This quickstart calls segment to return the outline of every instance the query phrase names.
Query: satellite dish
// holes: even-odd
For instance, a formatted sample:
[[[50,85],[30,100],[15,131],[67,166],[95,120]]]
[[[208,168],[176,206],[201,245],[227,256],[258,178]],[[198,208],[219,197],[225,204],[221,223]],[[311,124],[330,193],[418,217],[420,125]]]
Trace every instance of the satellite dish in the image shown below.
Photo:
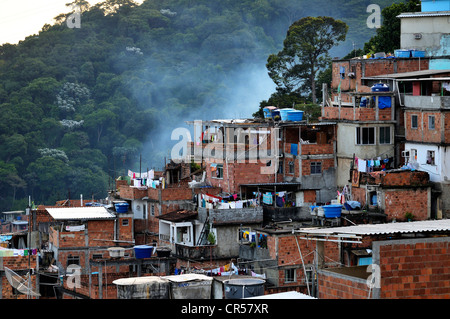
[[[36,297],[40,296],[40,294],[32,290],[30,286],[31,286],[31,280],[30,273],[27,273],[26,278],[24,278],[16,273],[10,269],[6,267],[4,267],[5,272],[7,279],[11,286],[21,293],[29,296]]]

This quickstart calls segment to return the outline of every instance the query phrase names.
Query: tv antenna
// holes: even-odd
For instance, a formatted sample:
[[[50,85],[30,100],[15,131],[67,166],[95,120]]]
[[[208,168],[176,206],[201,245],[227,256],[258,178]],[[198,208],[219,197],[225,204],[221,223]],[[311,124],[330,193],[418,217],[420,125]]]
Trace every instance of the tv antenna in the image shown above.
[[[10,269],[6,267],[4,267],[6,277],[11,286],[21,293],[27,295],[27,297],[39,297],[40,295],[39,293],[31,289],[31,280],[30,273],[29,271],[25,277],[25,278],[17,274],[17,273]]]

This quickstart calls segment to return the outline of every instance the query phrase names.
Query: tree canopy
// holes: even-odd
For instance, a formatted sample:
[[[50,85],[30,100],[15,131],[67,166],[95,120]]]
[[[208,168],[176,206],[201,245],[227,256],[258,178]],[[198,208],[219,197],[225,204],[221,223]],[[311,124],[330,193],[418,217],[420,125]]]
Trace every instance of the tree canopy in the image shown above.
[[[268,59],[267,66],[270,76],[278,86],[285,89],[289,92],[297,90],[305,91],[305,87],[309,87],[312,95],[312,102],[316,104],[316,75],[328,65],[330,58],[328,53],[331,48],[340,42],[345,40],[348,27],[345,22],[328,17],[319,16],[321,17],[307,17],[300,19],[292,24],[289,28],[285,39],[283,49],[276,54],[271,54]]]
[[[270,78],[265,82],[267,57],[282,48],[286,32],[292,23],[306,16],[330,15],[350,22],[349,38],[362,44],[375,34],[375,30],[362,30],[352,27],[367,19],[366,9],[368,1],[333,2],[318,0],[312,5],[308,0],[226,0],[222,1],[148,0],[139,5],[130,0],[109,0],[90,6],[85,0],[74,0],[68,6],[80,5],[80,28],[70,28],[66,21],[72,13],[58,15],[53,25],[46,24],[38,34],[33,34],[16,44],[2,44],[0,50],[0,210],[23,209],[30,195],[37,204],[53,204],[55,199],[80,196],[100,198],[106,195],[113,179],[126,173],[128,169],[139,171],[139,155],[142,155],[142,169],[161,168],[172,144],[170,138],[172,129],[184,125],[186,120],[215,118],[235,115],[245,108],[257,110],[259,102],[271,94],[274,88]],[[300,93],[292,93],[288,99],[280,98],[280,103],[305,100]],[[343,49],[339,47],[332,49],[342,55],[347,52],[346,43]],[[373,2],[386,5],[390,0],[378,0]],[[359,8],[356,15],[350,8]]]

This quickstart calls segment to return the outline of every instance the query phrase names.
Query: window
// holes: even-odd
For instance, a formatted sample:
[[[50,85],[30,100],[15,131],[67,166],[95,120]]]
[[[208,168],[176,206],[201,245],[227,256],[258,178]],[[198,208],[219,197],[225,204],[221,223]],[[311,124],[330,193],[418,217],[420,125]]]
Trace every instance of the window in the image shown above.
[[[435,128],[435,117],[434,115],[432,116],[428,116],[428,127],[430,130],[434,130]]]
[[[283,161],[281,160],[279,161],[278,170],[278,174],[283,174]]]
[[[211,164],[212,176],[214,178],[218,178],[222,179],[223,177],[223,164]]]
[[[69,255],[67,259],[67,266],[72,265],[70,264],[78,265],[80,264],[80,260],[79,256],[75,256]]]
[[[103,258],[103,254],[93,254],[92,257],[92,259],[102,259]]]
[[[379,143],[382,144],[390,144],[391,142],[391,133],[390,127],[380,127],[379,130]]]
[[[285,277],[285,283],[291,283],[296,281],[296,269],[287,269],[284,271]]]
[[[417,149],[411,149],[410,156],[410,161],[417,161]]]
[[[311,174],[321,174],[322,172],[322,163],[320,162],[311,162]]]
[[[153,204],[151,204],[150,208],[150,212],[151,216],[155,216],[155,205]]]
[[[129,224],[129,219],[122,219],[122,226],[128,226]]]
[[[435,151],[432,151],[428,150],[427,153],[427,164],[431,165],[435,165]]]
[[[359,145],[374,145],[375,143],[375,127],[357,127],[356,130],[356,144]]]
[[[417,129],[418,127],[418,116],[416,115],[411,115],[411,128],[413,129]]]
[[[294,174],[295,172],[295,168],[294,163],[295,162],[291,161],[289,163],[289,172],[290,174]]]

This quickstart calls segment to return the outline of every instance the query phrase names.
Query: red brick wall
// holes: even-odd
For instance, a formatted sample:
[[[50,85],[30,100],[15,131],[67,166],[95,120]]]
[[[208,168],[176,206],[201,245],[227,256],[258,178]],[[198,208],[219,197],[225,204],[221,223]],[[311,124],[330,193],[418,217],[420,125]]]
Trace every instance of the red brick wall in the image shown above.
[[[380,262],[381,284],[380,298],[411,298],[450,299],[450,241],[449,237],[439,237],[441,238],[401,240],[393,242],[380,242],[379,250]]]
[[[401,220],[405,220],[405,213],[407,212],[414,213],[414,220],[424,220],[428,218],[428,189],[408,189],[397,189],[385,190],[385,212],[388,221],[394,219]]]
[[[350,90],[354,90],[357,82],[358,90],[362,91],[363,87],[360,80],[362,76],[363,68],[364,70],[364,75],[367,77],[385,74],[400,73],[416,71],[421,70],[425,70],[429,68],[429,59],[424,59],[411,58],[409,59],[374,59],[354,60],[350,61],[346,60],[337,61],[333,62],[332,71],[332,82],[331,87],[336,90],[341,81],[341,91]],[[351,66],[355,66],[356,75],[356,79],[349,79],[348,74],[351,70]],[[340,66],[344,66],[346,68],[345,79],[340,80]],[[397,69],[395,71],[395,63]]]
[[[296,240],[294,235],[288,235],[284,236],[278,236],[278,244],[273,236],[268,236],[268,245],[271,257],[274,258],[277,253],[278,259],[278,267],[297,265],[302,266],[302,258],[305,265],[312,265],[314,262],[314,253],[316,246],[316,242],[312,240],[305,240],[298,238],[298,246]],[[325,262],[336,261],[340,261],[339,250],[337,243],[331,242],[325,242]],[[297,281],[293,283],[284,283],[284,268],[280,268],[279,273],[279,286],[297,286],[300,282],[304,282],[305,275],[304,274],[303,267],[299,267],[296,274]],[[300,256],[299,249],[298,250],[299,245],[302,256]]]
[[[32,255],[30,256],[20,256],[6,257],[2,257],[2,269],[5,267],[17,272],[19,270],[27,270],[31,268],[36,269],[36,263],[37,255]],[[5,274],[2,271],[3,275],[0,278],[2,287],[1,294],[1,299],[27,299],[26,295],[19,293],[18,295],[14,295],[12,287],[8,281]],[[36,288],[36,276],[31,274],[31,281],[33,290],[37,289]],[[26,275],[20,275],[24,278]],[[30,265],[28,264],[30,259]]]
[[[322,172],[323,172],[331,168],[334,168],[334,158],[329,158],[331,159],[318,159],[302,160],[302,175],[311,175],[311,162],[321,162],[322,164]]]
[[[267,166],[258,159],[257,163],[244,163],[230,162],[228,164],[223,164],[223,178],[211,178],[211,176],[215,176],[211,169],[209,163],[206,168],[207,176],[207,180],[212,186],[221,188],[225,191],[232,193],[237,193],[240,191],[239,184],[274,182],[274,174],[262,174],[261,169]]]
[[[450,128],[450,118],[448,121],[446,115],[445,123],[442,123],[441,114],[440,112],[431,112],[409,111],[405,112],[406,120],[405,126],[406,128],[406,139],[409,141],[427,142],[436,143],[444,142],[443,140],[442,142],[441,129],[443,125],[446,128]],[[417,115],[418,119],[418,128],[416,129],[411,128],[411,119],[412,115]],[[428,116],[435,116],[435,129],[429,129],[429,123]],[[445,141],[448,137],[448,131],[444,136]]]
[[[119,188],[120,196],[121,198],[132,199],[140,199],[146,196],[147,196],[147,190],[143,189],[141,190],[134,187],[131,187],[127,185],[120,185]]]
[[[369,288],[366,282],[356,281],[349,278],[347,279],[343,276],[339,276],[331,272],[321,272],[318,277],[319,281],[318,280],[319,299],[367,299],[369,292]]]

